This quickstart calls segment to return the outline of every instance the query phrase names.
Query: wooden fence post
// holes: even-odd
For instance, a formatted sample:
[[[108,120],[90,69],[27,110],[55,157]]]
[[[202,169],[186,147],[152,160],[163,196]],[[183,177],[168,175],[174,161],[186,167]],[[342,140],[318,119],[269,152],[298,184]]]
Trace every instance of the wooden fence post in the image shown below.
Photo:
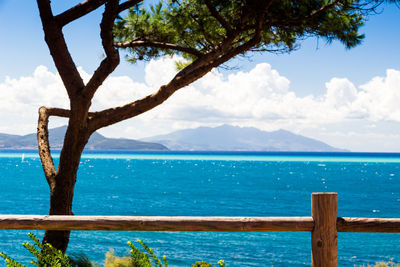
[[[312,215],[314,222],[314,228],[311,234],[312,267],[337,267],[338,263],[337,259],[338,255],[337,248],[337,239],[338,235],[337,230],[337,193],[312,193]]]

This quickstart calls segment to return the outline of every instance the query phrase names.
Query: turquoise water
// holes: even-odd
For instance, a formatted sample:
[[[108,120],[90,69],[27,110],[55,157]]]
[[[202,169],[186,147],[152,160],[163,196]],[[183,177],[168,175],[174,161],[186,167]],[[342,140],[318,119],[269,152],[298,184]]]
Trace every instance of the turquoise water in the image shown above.
[[[400,163],[400,153],[345,153],[293,152],[206,152],[181,152],[177,151],[165,152],[137,152],[133,153],[118,151],[120,152],[87,152],[82,155],[82,159],[115,159],[172,160],[200,160],[223,161],[262,161],[309,162],[371,162],[394,163]],[[23,152],[12,151],[10,152],[0,152],[0,158],[30,158],[34,159],[38,157],[37,153],[31,151]],[[59,153],[55,152],[52,157],[59,158]]]
[[[310,216],[310,200],[312,192],[339,192],[339,216],[354,217],[400,217],[400,154],[324,153],[209,153],[193,153],[171,152],[166,153],[89,153],[82,156],[74,202],[74,212],[78,215],[109,215],[262,216]],[[230,266],[310,266],[310,233],[270,232],[263,233],[191,232],[102,232],[76,231],[72,233],[68,254],[83,252],[100,263],[109,249],[114,248],[116,253],[121,256],[128,253],[127,241],[141,238],[159,254],[167,256],[172,266],[188,266],[195,261],[203,259],[215,262],[222,258]],[[42,173],[40,161],[35,152],[23,152],[0,152],[0,185],[2,189],[0,196],[0,214],[46,214],[48,207],[48,188]],[[399,234],[339,233],[339,266],[353,266],[357,264],[371,264],[381,260],[400,260]],[[0,231],[0,250],[25,261],[30,259],[20,244],[28,239],[25,231]],[[36,231],[39,238],[44,234],[40,231]]]

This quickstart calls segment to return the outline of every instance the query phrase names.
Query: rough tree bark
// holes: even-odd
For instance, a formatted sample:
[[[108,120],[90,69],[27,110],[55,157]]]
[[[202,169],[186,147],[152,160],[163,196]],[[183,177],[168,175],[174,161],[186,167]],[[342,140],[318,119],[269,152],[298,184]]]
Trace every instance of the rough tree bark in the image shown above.
[[[37,134],[39,152],[43,168],[50,190],[50,202],[49,215],[73,215],[72,206],[75,182],[82,152],[92,133],[101,128],[139,115],[159,105],[169,98],[173,93],[202,77],[215,67],[219,66],[230,59],[251,49],[259,44],[263,27],[270,27],[275,26],[263,24],[265,13],[275,0],[261,1],[257,9],[256,19],[250,24],[250,16],[244,9],[242,18],[233,25],[225,20],[213,5],[211,1],[204,1],[211,15],[226,31],[226,36],[208,51],[204,52],[192,47],[184,47],[166,43],[148,40],[124,43],[114,43],[113,28],[116,19],[119,13],[138,4],[142,0],[128,0],[124,1],[112,0],[87,0],[55,16],[52,10],[50,0],[37,0],[44,32],[45,40],[68,95],[70,102],[69,110],[47,107],[40,107]],[[91,101],[97,90],[118,65],[120,60],[118,48],[154,47],[192,54],[196,59],[176,74],[172,80],[158,89],[155,93],[122,106],[95,112],[89,112]],[[64,26],[104,5],[104,11],[100,26],[100,34],[105,57],[88,82],[84,83],[68,50],[62,30]],[[68,124],[57,170],[52,159],[48,135],[48,123],[50,115],[68,118]],[[69,241],[69,231],[46,231],[44,241],[65,252]],[[239,44],[240,36],[245,31],[250,32],[249,38]],[[310,15],[314,16],[322,12],[336,1],[334,1]],[[285,21],[285,26],[293,22]]]
[[[45,35],[45,39],[58,71],[70,98],[70,110],[41,107],[39,111],[38,134],[38,146],[44,172],[50,188],[50,200],[49,215],[73,215],[72,208],[73,195],[81,154],[93,131],[88,125],[89,119],[89,109],[94,92],[93,88],[97,89],[108,75],[115,69],[119,62],[118,52],[110,46],[105,49],[107,55],[87,85],[85,85],[78,71],[68,50],[62,31],[64,25],[84,15],[102,5],[106,1],[86,1],[57,16],[53,16],[50,1],[46,0],[37,0],[38,5]],[[68,125],[60,157],[58,169],[56,170],[51,156],[48,135],[48,124],[49,116],[60,116],[69,118]],[[101,35],[103,43],[113,41],[112,30],[115,18],[118,13],[119,1],[110,1],[105,4],[105,9],[101,25]],[[55,247],[65,252],[69,241],[69,231],[46,231],[43,241],[50,243]]]

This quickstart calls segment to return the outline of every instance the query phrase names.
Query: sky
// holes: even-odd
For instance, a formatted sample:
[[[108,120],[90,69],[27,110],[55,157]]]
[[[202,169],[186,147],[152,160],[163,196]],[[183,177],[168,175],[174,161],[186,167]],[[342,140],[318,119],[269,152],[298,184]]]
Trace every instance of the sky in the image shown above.
[[[371,16],[361,31],[366,37],[361,46],[348,50],[339,43],[326,44],[323,40],[309,39],[302,42],[299,49],[289,54],[279,55],[264,53],[252,54],[248,57],[235,59],[229,63],[230,69],[216,69],[195,83],[177,92],[162,105],[137,117],[100,130],[105,136],[137,139],[162,134],[181,129],[228,124],[244,127],[254,127],[267,131],[283,129],[322,141],[336,147],[363,152],[400,152],[400,17],[400,10],[395,4],[382,7],[380,14]],[[41,105],[68,108],[68,99],[44,40],[40,19],[35,1],[0,0],[0,133],[26,134],[36,132],[37,110]],[[132,101],[155,91],[176,74],[174,62],[180,59],[167,57],[133,65],[122,60],[119,67],[97,92],[91,110],[99,110]],[[84,80],[88,80],[102,58],[103,53],[99,37],[99,26],[102,9],[67,26],[64,31],[70,50]],[[79,2],[70,0],[53,0],[55,14],[64,10]],[[66,120],[51,117],[50,128],[66,124]]]

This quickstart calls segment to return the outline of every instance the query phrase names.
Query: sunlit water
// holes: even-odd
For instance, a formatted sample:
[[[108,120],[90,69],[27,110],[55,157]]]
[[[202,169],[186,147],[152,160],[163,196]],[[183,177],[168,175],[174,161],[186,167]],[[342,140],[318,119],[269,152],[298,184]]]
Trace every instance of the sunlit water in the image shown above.
[[[74,212],[78,215],[109,215],[262,216],[310,216],[310,200],[312,192],[339,192],[339,216],[354,217],[400,217],[400,154],[294,153],[170,153],[96,153],[86,154],[82,157],[74,199]],[[68,254],[83,253],[100,264],[104,259],[104,254],[111,248],[115,249],[115,253],[122,256],[128,253],[127,240],[142,239],[160,255],[166,255],[172,266],[189,266],[197,260],[207,260],[215,263],[220,259],[225,260],[228,266],[310,266],[310,233],[270,232],[256,233],[196,232],[111,232],[76,231],[72,233]],[[49,194],[47,185],[42,173],[39,157],[34,152],[24,152],[24,163],[21,152],[2,152],[0,156],[0,214],[47,214]],[[339,266],[353,266],[357,264],[370,264],[383,260],[400,260],[400,234],[350,233],[339,233]],[[0,250],[26,263],[32,258],[22,247],[21,243],[28,240],[27,231],[8,231],[0,230]],[[44,232],[34,231],[41,238]]]

